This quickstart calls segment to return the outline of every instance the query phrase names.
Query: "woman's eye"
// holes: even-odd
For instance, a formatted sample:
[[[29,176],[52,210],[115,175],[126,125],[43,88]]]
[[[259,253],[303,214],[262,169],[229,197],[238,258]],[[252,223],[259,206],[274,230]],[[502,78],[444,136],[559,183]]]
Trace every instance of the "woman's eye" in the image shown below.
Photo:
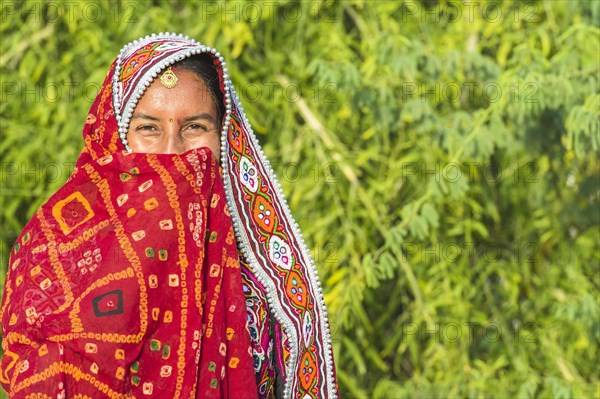
[[[152,132],[157,131],[157,130],[155,126],[147,125],[137,126],[136,130],[141,131],[148,132]]]
[[[210,130],[206,125],[200,124],[189,124],[187,128],[188,130],[197,131],[206,131]]]

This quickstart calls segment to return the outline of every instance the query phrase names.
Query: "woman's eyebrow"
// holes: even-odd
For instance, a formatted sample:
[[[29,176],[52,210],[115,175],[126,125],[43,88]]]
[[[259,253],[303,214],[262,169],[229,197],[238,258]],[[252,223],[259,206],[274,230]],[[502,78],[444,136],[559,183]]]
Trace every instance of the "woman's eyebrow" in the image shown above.
[[[154,121],[160,121],[160,119],[143,113],[134,113],[132,117],[132,119],[146,119]]]
[[[213,123],[215,122],[215,120],[213,116],[207,113],[203,113],[192,116],[191,116],[184,118],[184,122],[187,122],[199,119],[206,119]]]
[[[184,122],[187,122],[200,119],[204,119],[209,120],[209,121],[214,123],[215,121],[214,117],[211,115],[207,113],[203,113],[195,115],[184,118]],[[154,121],[159,121],[162,119],[147,114],[141,113],[134,113],[134,114],[131,119],[146,119]]]

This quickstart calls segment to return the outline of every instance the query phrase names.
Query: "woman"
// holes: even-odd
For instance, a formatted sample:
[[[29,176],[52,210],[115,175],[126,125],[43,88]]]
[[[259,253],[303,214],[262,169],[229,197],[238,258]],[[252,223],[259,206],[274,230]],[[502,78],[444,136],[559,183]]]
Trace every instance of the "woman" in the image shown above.
[[[67,183],[45,203],[23,230],[12,251],[1,310],[4,354],[1,364],[0,381],[11,397],[170,398],[255,397],[336,398],[337,392],[327,315],[316,271],[270,167],[248,123],[229,78],[224,60],[215,50],[180,35],[168,34],[151,35],[125,46],[114,63],[87,117],[83,133],[85,146]]]

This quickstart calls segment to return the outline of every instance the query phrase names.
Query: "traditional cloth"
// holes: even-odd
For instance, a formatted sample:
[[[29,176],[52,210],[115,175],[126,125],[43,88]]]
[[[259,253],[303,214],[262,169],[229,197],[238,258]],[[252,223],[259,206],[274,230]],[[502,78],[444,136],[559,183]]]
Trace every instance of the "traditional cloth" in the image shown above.
[[[317,273],[271,168],[254,135],[227,74],[225,62],[216,50],[183,36],[168,34],[151,35],[125,46],[111,68],[87,118],[83,133],[85,146],[67,183],[44,204],[25,228],[12,249],[1,311],[4,355],[1,362],[0,381],[11,397],[103,398],[256,398],[337,398],[337,391],[328,320]],[[221,134],[221,167],[208,148],[195,149],[179,155],[131,153],[126,140],[128,124],[137,103],[152,80],[164,69],[187,56],[210,53],[218,72],[227,107]]]

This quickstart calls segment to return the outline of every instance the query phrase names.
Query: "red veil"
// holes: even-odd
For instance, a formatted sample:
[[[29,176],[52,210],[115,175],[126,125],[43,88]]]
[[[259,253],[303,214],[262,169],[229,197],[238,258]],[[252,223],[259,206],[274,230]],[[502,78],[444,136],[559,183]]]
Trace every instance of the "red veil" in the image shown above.
[[[83,132],[85,146],[67,183],[45,203],[23,230],[12,250],[1,311],[4,355],[1,362],[0,381],[11,397],[150,398],[250,398],[271,396],[276,390],[269,378],[281,381],[280,395],[287,398],[336,398],[337,392],[327,314],[315,268],[270,167],[241,108],[223,60],[215,50],[180,35],[151,35],[127,45],[113,64],[90,111]],[[220,77],[226,103],[226,114],[222,130],[221,167],[206,147],[178,155],[130,153],[125,136],[131,114],[146,87],[165,67],[199,52],[211,54]]]

